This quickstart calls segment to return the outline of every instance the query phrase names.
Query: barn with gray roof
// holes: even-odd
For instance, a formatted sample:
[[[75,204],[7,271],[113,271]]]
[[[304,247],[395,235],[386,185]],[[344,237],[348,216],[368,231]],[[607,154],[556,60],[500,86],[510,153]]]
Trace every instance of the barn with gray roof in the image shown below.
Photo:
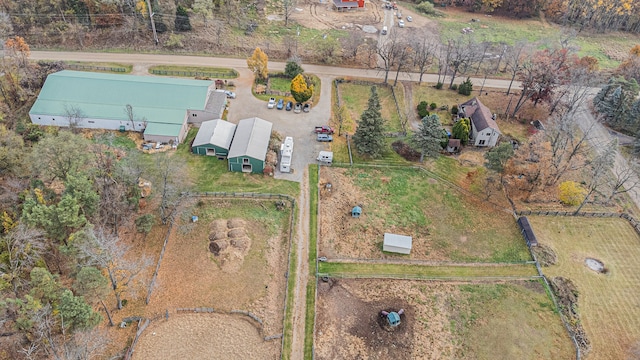
[[[268,149],[272,127],[272,123],[256,117],[245,119],[239,121],[235,133],[228,155],[229,171],[251,173],[261,173],[264,171],[266,156]]]
[[[213,156],[223,159],[227,157],[236,129],[236,125],[221,119],[206,121],[201,124],[197,134],[192,144],[192,152],[195,154]]]

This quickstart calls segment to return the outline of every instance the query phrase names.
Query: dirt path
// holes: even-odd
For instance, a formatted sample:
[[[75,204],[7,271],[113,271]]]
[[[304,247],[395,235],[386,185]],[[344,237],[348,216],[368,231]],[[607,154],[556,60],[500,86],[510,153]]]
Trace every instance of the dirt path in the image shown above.
[[[308,169],[305,169],[301,183],[298,204],[297,240],[296,259],[296,280],[293,303],[294,307],[293,315],[292,350],[291,359],[295,360],[304,358],[305,327],[306,301],[306,288],[308,281],[309,271],[308,267],[309,235],[309,200]]]

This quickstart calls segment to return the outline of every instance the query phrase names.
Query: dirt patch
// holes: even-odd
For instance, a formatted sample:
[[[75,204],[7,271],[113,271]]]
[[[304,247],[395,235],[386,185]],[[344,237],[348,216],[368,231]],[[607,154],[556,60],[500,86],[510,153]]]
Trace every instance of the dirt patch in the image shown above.
[[[171,315],[168,321],[162,320],[152,324],[147,328],[140,338],[132,359],[177,359],[186,357],[197,360],[222,359],[269,359],[274,358],[267,355],[274,353],[274,349],[280,346],[279,341],[265,342],[256,327],[247,320],[237,316],[218,314],[182,314],[178,315]]]
[[[591,348],[589,339],[588,339],[580,321],[580,315],[578,311],[578,299],[579,293],[575,284],[569,279],[561,277],[553,277],[550,282],[551,288],[557,299],[560,310],[566,318],[579,345],[584,355],[586,355]]]
[[[539,244],[538,246],[532,247],[532,251],[535,255],[540,265],[545,267],[557,264],[557,256],[555,252],[552,248],[548,246],[543,244]]]
[[[607,273],[608,271],[603,262],[597,259],[591,258],[586,258],[585,261],[585,265],[590,269],[598,273]]]

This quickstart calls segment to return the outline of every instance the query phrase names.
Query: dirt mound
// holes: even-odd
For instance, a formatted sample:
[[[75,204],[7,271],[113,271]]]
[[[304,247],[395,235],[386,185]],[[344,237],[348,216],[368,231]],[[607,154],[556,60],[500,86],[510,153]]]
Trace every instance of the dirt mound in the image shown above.
[[[559,309],[567,320],[573,334],[584,355],[586,355],[590,349],[590,342],[581,324],[579,311],[578,310],[578,301],[579,293],[575,284],[569,279],[561,277],[553,277],[550,282],[551,288],[557,299],[558,303]]]
[[[221,269],[226,272],[231,273],[237,272],[242,266],[245,257],[248,253],[251,246],[251,240],[247,235],[245,227],[246,223],[243,219],[236,218],[225,220],[216,220],[210,225],[211,231],[208,237],[210,241],[209,250],[216,258],[219,262]]]
[[[545,266],[543,267],[554,265],[557,263],[557,256],[553,249],[548,246],[541,244],[537,246],[531,248],[541,266]]]

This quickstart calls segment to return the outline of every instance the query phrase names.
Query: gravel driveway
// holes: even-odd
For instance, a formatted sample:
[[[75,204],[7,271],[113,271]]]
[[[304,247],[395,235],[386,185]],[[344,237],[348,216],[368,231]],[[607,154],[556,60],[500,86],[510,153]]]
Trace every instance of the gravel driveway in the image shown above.
[[[273,130],[278,132],[285,136],[291,136],[294,140],[294,147],[292,167],[292,173],[281,173],[277,168],[275,178],[300,182],[302,178],[302,173],[309,163],[315,163],[320,150],[329,150],[329,144],[316,142],[314,127],[328,124],[331,112],[331,84],[332,78],[327,76],[320,76],[321,84],[320,101],[313,107],[309,113],[295,113],[291,111],[272,109],[268,109],[266,102],[256,99],[251,92],[252,73],[245,69],[239,69],[240,77],[235,80],[236,86],[236,99],[231,99],[227,119],[231,122],[236,123],[243,118],[258,117],[273,123]]]

